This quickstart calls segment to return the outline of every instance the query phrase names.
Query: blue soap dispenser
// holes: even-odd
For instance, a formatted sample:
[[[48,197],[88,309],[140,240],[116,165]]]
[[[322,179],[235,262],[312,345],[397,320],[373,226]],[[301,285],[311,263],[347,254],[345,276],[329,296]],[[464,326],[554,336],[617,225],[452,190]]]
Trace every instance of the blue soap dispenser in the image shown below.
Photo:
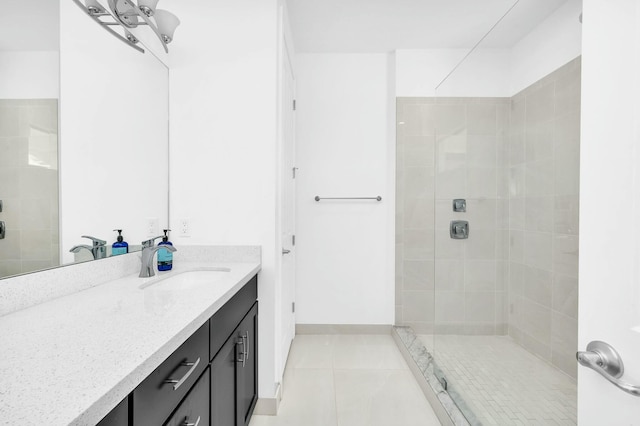
[[[173,253],[165,249],[162,249],[157,251],[157,265],[158,271],[168,271],[172,269],[173,257]],[[171,229],[164,229],[164,236],[158,246],[168,245],[173,246],[172,242],[169,241],[168,237],[168,233]]]
[[[117,241],[112,244],[112,246],[111,255],[114,256],[128,253],[129,246],[128,243],[123,240],[122,231],[122,229],[114,229],[114,231],[118,232],[118,234]]]

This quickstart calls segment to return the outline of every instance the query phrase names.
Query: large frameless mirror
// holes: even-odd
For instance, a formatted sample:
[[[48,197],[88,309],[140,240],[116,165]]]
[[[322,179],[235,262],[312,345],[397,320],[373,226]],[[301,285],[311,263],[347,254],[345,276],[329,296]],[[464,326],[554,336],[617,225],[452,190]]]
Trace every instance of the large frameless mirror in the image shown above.
[[[139,247],[142,240],[159,233],[168,224],[168,67],[149,51],[144,54],[129,48],[99,29],[72,1],[36,0],[37,5],[15,0],[9,0],[0,19],[0,164],[0,221],[5,235],[0,240],[0,278],[107,256],[118,234],[113,229],[121,229],[131,251]],[[105,242],[105,250],[91,250],[92,242],[82,236],[90,236]],[[85,246],[74,253],[69,250],[77,246]]]

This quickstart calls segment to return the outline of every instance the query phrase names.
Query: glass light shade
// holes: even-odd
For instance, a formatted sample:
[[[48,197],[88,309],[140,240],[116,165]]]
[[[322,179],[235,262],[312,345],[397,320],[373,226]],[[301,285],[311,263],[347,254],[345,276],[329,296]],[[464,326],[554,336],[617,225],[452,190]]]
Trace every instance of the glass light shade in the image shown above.
[[[163,38],[166,44],[172,41],[175,30],[180,23],[180,20],[173,14],[165,10],[159,9],[155,11],[154,17],[159,31]]]
[[[154,16],[156,9],[157,4],[159,0],[139,0],[138,5],[139,9],[143,11],[147,16]]]
[[[85,0],[85,4],[88,11],[93,14],[94,13],[103,13],[106,11],[104,7],[96,0]]]

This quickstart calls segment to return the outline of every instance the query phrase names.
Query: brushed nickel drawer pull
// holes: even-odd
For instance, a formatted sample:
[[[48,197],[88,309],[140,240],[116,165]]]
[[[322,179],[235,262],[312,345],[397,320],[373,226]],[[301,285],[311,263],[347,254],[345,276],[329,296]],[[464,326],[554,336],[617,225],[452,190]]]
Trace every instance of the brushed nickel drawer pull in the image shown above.
[[[188,421],[188,417],[185,417],[185,419],[183,423],[182,422],[182,426],[198,426],[200,422],[201,418],[199,415],[195,423],[189,423]]]
[[[236,359],[237,364],[238,363],[242,363],[242,367],[246,366],[245,365],[246,359],[246,354],[245,356],[246,351],[245,336],[241,336],[237,341],[236,345],[238,346],[242,345],[242,350],[241,350],[238,355],[242,358],[240,359]]]
[[[246,340],[245,356],[245,360],[248,360],[249,356],[249,350],[250,345],[249,338],[249,333],[247,330],[245,335],[243,335],[243,340],[247,339]]]
[[[179,365],[182,366],[186,366],[191,367],[182,378],[178,380],[172,379],[165,380],[164,383],[169,384],[173,384],[173,390],[177,390],[189,377],[195,370],[199,364],[201,358],[199,358],[194,362],[184,362]]]

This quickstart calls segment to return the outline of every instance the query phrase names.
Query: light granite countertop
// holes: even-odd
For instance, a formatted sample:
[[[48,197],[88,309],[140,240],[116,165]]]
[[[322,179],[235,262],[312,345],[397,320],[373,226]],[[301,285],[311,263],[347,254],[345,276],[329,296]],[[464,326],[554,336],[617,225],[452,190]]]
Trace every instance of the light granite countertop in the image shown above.
[[[95,425],[260,270],[260,262],[184,262],[175,266],[172,271],[143,279],[133,274],[0,317],[0,424],[15,425]],[[178,285],[162,279],[190,270],[207,269],[213,267],[230,268],[220,279],[207,283],[197,280],[188,284],[182,282]]]

